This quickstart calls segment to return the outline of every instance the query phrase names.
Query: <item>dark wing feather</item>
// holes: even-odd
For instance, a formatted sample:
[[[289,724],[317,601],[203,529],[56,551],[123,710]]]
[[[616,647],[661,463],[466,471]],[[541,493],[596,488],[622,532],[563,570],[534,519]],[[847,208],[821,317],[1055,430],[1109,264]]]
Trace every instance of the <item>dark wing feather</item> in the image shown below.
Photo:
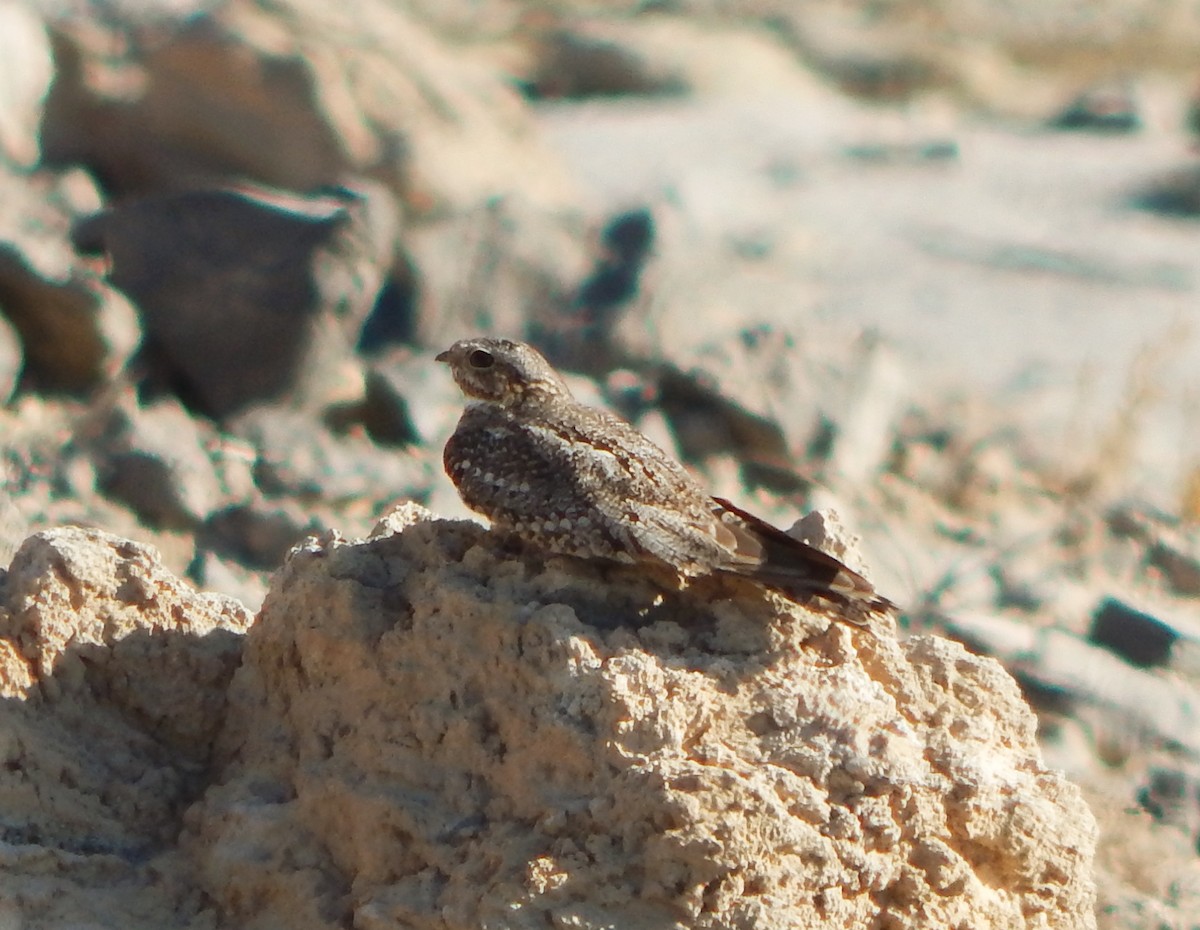
[[[715,509],[724,523],[740,537],[747,537],[744,550],[752,559],[730,565],[726,570],[739,574],[743,574],[784,591],[818,595],[842,604],[859,603],[871,610],[883,612],[894,610],[896,606],[889,600],[879,595],[869,581],[834,557],[800,541],[725,499],[714,497]]]

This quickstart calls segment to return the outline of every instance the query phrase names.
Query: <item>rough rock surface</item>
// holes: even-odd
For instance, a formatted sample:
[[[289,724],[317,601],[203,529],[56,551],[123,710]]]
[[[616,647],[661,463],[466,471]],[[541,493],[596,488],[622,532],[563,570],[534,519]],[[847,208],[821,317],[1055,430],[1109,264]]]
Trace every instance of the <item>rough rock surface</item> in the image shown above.
[[[151,548],[95,530],[63,529],[36,534],[25,541],[0,583],[0,795],[3,799],[0,917],[9,926],[186,926],[170,856],[183,810],[201,788],[211,744],[225,710],[225,693],[251,616],[232,599],[197,592],[165,570]]]
[[[571,561],[513,557],[474,523],[439,521],[410,504],[394,513],[368,542],[346,543],[332,534],[296,551],[274,582],[230,690],[232,713],[217,745],[215,784],[189,813],[183,848],[227,922],[240,927],[864,927],[1093,927],[1095,823],[1076,788],[1043,765],[1034,739],[1035,719],[1000,665],[933,636],[899,642],[886,629],[867,634],[769,597],[732,600],[661,590],[643,578]]]

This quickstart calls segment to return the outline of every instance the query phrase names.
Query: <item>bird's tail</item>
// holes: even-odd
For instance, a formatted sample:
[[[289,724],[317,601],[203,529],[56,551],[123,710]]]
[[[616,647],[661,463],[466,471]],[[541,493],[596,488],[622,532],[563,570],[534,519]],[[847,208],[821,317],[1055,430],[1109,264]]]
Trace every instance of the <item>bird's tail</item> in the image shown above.
[[[800,600],[816,597],[848,609],[846,619],[866,626],[869,613],[888,613],[897,609],[893,602],[879,594],[867,579],[827,553],[795,539],[772,525],[722,498],[713,498],[719,506],[719,519],[737,535],[749,534],[747,549],[755,556],[724,567],[725,571],[746,577]]]

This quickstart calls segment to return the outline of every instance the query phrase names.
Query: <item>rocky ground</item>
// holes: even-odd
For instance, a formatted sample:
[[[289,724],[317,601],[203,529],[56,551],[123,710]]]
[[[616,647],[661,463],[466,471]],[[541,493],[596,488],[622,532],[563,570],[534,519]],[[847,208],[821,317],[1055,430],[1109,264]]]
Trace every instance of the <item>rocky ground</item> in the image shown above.
[[[0,785],[0,916],[18,926],[228,927],[823,926],[1200,927],[1200,445],[1195,429],[1200,349],[1189,328],[1200,281],[1200,171],[1192,152],[1195,27],[1184,5],[1111,2],[1102,16],[1027,4],[662,4],[596,14],[587,4],[313,3],[0,4],[0,454]],[[531,339],[567,372],[578,395],[617,410],[687,462],[715,490],[786,526],[811,509],[835,510],[877,586],[905,608],[877,638],[781,602],[656,600],[640,579],[499,552],[464,513],[439,464],[462,400],[432,355],[458,337],[483,331]]]

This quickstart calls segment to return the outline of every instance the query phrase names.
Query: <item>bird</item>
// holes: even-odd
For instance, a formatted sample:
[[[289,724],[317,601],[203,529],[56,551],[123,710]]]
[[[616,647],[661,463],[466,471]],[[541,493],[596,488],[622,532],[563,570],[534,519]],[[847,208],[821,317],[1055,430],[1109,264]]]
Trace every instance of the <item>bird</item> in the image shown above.
[[[446,364],[466,398],[465,408],[443,451],[444,468],[466,506],[489,519],[492,527],[546,553],[668,569],[684,580],[714,575],[747,579],[799,602],[824,601],[845,608],[840,615],[859,625],[868,625],[868,615],[897,609],[868,580],[832,556],[789,535],[724,498],[711,496],[683,465],[617,415],[577,402],[560,373],[532,346],[512,339],[482,337],[459,340],[435,358]]]

